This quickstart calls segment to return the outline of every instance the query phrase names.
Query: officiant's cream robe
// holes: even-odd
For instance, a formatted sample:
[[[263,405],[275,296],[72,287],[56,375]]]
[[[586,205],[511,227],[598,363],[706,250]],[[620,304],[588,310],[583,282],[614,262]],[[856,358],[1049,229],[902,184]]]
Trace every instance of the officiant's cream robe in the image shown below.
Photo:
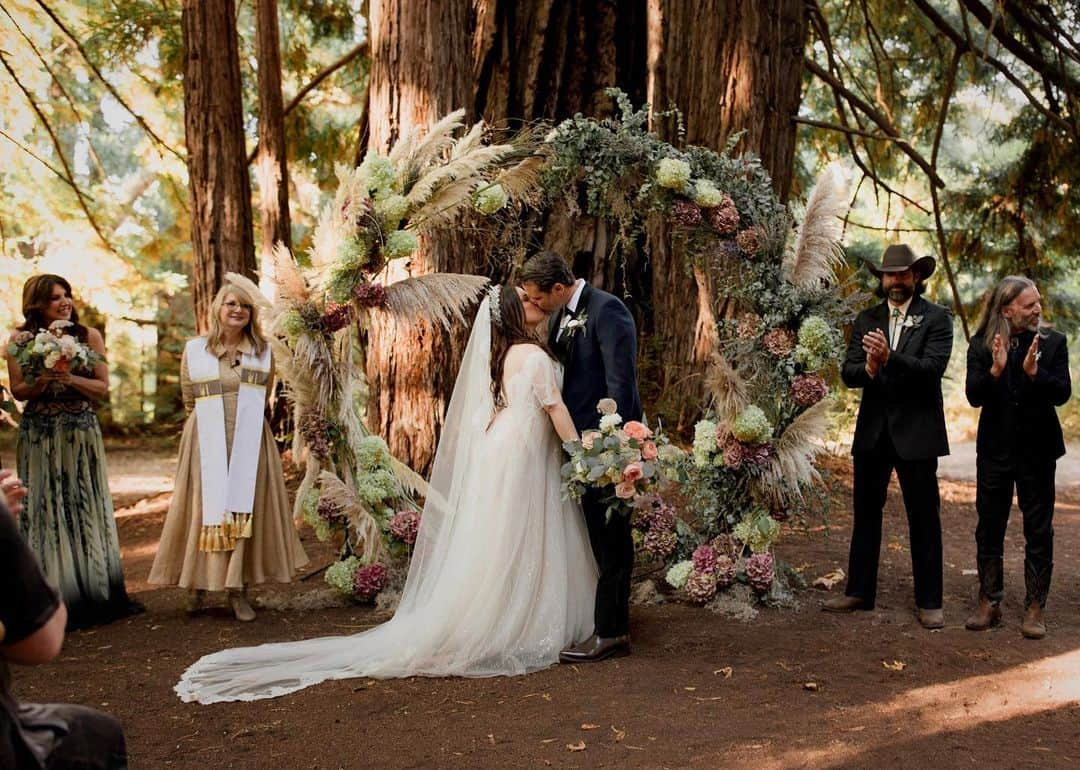
[[[261,431],[257,439],[258,453],[250,521],[250,533],[239,531],[231,550],[206,551],[199,548],[205,525],[223,524],[225,504],[212,521],[204,522],[200,442],[196,406],[197,386],[193,372],[186,347],[181,369],[181,383],[184,403],[189,412],[181,440],[174,493],[150,577],[150,583],[211,590],[235,589],[263,582],[290,582],[298,569],[308,562],[291,520],[291,510],[279,456],[268,424],[260,415]],[[241,388],[252,389],[252,384],[241,385],[243,366],[233,366],[222,351],[216,351],[224,429],[224,458],[231,456]],[[268,364],[269,373],[262,393],[264,402],[272,387],[273,369],[272,360]],[[256,358],[254,349],[245,340],[240,349],[246,362]],[[237,504],[234,492],[233,508],[247,507]]]

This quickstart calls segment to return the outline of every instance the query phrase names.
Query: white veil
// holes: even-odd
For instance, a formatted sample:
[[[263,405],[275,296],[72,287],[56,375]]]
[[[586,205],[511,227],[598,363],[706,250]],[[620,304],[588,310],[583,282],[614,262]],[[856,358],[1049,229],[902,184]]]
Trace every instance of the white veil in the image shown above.
[[[437,671],[445,663],[449,673],[457,673],[439,649],[439,621],[434,617],[451,611],[432,593],[441,587],[442,592],[453,591],[460,579],[460,558],[457,570],[449,558],[455,526],[475,526],[457,515],[461,510],[473,512],[475,501],[467,499],[468,468],[479,469],[473,462],[493,413],[494,401],[490,386],[491,300],[498,300],[498,290],[493,285],[478,309],[446,415],[409,572],[398,609],[390,621],[360,634],[230,649],[205,656],[185,671],[175,689],[182,700],[206,703],[237,700],[250,701],[290,693],[321,681],[366,676],[399,676]],[[460,623],[461,618],[442,617],[443,623]]]
[[[398,608],[399,613],[412,612],[430,596],[432,588],[440,583],[456,514],[468,501],[463,500],[467,469],[475,467],[473,459],[493,414],[494,402],[491,386],[491,302],[498,299],[498,286],[492,285],[480,306],[474,322],[447,410],[429,481],[429,488],[406,582]]]

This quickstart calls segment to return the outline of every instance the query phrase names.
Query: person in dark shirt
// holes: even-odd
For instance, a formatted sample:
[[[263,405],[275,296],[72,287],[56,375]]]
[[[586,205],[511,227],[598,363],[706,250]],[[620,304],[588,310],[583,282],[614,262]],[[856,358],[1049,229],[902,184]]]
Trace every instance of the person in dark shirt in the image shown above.
[[[978,609],[964,623],[969,630],[986,630],[1000,621],[1003,592],[1003,559],[1004,539],[1015,488],[1025,539],[1025,613],[1020,632],[1027,638],[1040,639],[1047,633],[1042,611],[1047,599],[1053,564],[1053,526],[1056,462],[1066,452],[1062,431],[1055,407],[1063,405],[1072,394],[1065,336],[1041,325],[1041,296],[1034,282],[1023,276],[1008,276],[1002,280],[990,295],[982,319],[971,340],[967,360],[966,395],[972,406],[981,408],[977,437],[976,545],[980,592]]]
[[[119,721],[107,714],[76,705],[19,703],[11,693],[8,662],[32,666],[47,663],[59,655],[68,614],[55,589],[47,583],[34,555],[19,534],[11,509],[18,513],[26,489],[10,471],[0,471],[0,636],[0,768],[62,770],[67,768],[121,770],[127,767],[125,740]]]

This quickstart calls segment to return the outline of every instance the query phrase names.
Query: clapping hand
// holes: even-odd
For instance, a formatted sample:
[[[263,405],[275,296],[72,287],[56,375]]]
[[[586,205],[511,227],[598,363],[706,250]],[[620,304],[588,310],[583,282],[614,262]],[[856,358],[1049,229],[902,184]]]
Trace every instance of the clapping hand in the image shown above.
[[[866,368],[871,377],[875,376],[880,369],[888,360],[890,353],[889,344],[883,332],[878,329],[872,329],[862,337],[862,346],[867,358]]]
[[[28,491],[14,471],[8,469],[0,470],[0,491],[11,513],[16,516],[22,511],[22,499],[27,495]]]
[[[995,378],[1000,377],[1006,366],[1007,362],[1007,347],[1000,334],[996,334],[993,339],[991,352],[992,354],[992,363],[990,373]]]
[[[1026,354],[1023,363],[1023,370],[1030,378],[1034,378],[1038,372],[1039,348],[1039,335],[1035,334]]]

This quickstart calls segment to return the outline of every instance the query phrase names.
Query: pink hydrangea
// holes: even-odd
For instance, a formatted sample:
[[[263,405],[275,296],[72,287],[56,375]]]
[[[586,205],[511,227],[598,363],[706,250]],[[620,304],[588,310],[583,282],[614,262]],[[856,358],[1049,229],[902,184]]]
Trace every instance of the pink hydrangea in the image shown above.
[[[730,436],[723,446],[723,450],[724,464],[735,471],[741,468],[746,458],[746,447],[741,443]]]
[[[651,529],[645,536],[641,547],[648,553],[660,559],[664,559],[674,551],[678,544],[677,537],[674,531],[670,530],[665,530]]]
[[[718,591],[728,588],[735,581],[737,569],[737,565],[735,560],[729,556],[724,554],[717,556],[714,572],[716,579]]]
[[[828,393],[828,386],[826,382],[821,376],[814,374],[803,374],[795,377],[791,386],[792,397],[796,404],[802,407],[809,407],[821,401]]]
[[[706,573],[713,573],[716,571],[718,554],[709,544],[704,544],[697,547],[693,553],[692,560],[695,571]]]
[[[648,528],[652,530],[665,531],[674,530],[676,525],[676,512],[674,506],[661,502],[647,513],[645,517]]]
[[[339,506],[324,497],[319,500],[317,508],[317,515],[321,519],[329,524],[345,524],[345,519]]]
[[[392,536],[408,545],[412,545],[415,543],[420,523],[420,515],[416,511],[410,510],[402,510],[394,514],[390,519],[388,523],[388,527]]]
[[[360,566],[354,576],[354,596],[363,601],[372,601],[385,586],[388,580],[389,572],[386,566],[377,562],[371,564]]]
[[[783,327],[779,327],[771,330],[764,335],[762,342],[766,349],[775,356],[779,358],[787,357],[794,349],[798,338],[793,330]]]
[[[717,589],[717,579],[715,573],[709,572],[702,572],[694,570],[690,575],[685,586],[685,590],[689,599],[694,602],[704,604],[710,600],[715,596]]]
[[[671,219],[677,225],[685,227],[694,227],[701,223],[702,219],[702,211],[700,207],[688,200],[679,199],[673,202],[671,213]]]
[[[771,587],[774,577],[774,559],[772,553],[759,553],[751,555],[746,561],[745,566],[746,579],[750,586],[760,593],[767,592]]]
[[[710,221],[714,229],[721,235],[731,235],[737,231],[740,221],[740,217],[733,201],[726,193],[720,205],[710,211]]]

